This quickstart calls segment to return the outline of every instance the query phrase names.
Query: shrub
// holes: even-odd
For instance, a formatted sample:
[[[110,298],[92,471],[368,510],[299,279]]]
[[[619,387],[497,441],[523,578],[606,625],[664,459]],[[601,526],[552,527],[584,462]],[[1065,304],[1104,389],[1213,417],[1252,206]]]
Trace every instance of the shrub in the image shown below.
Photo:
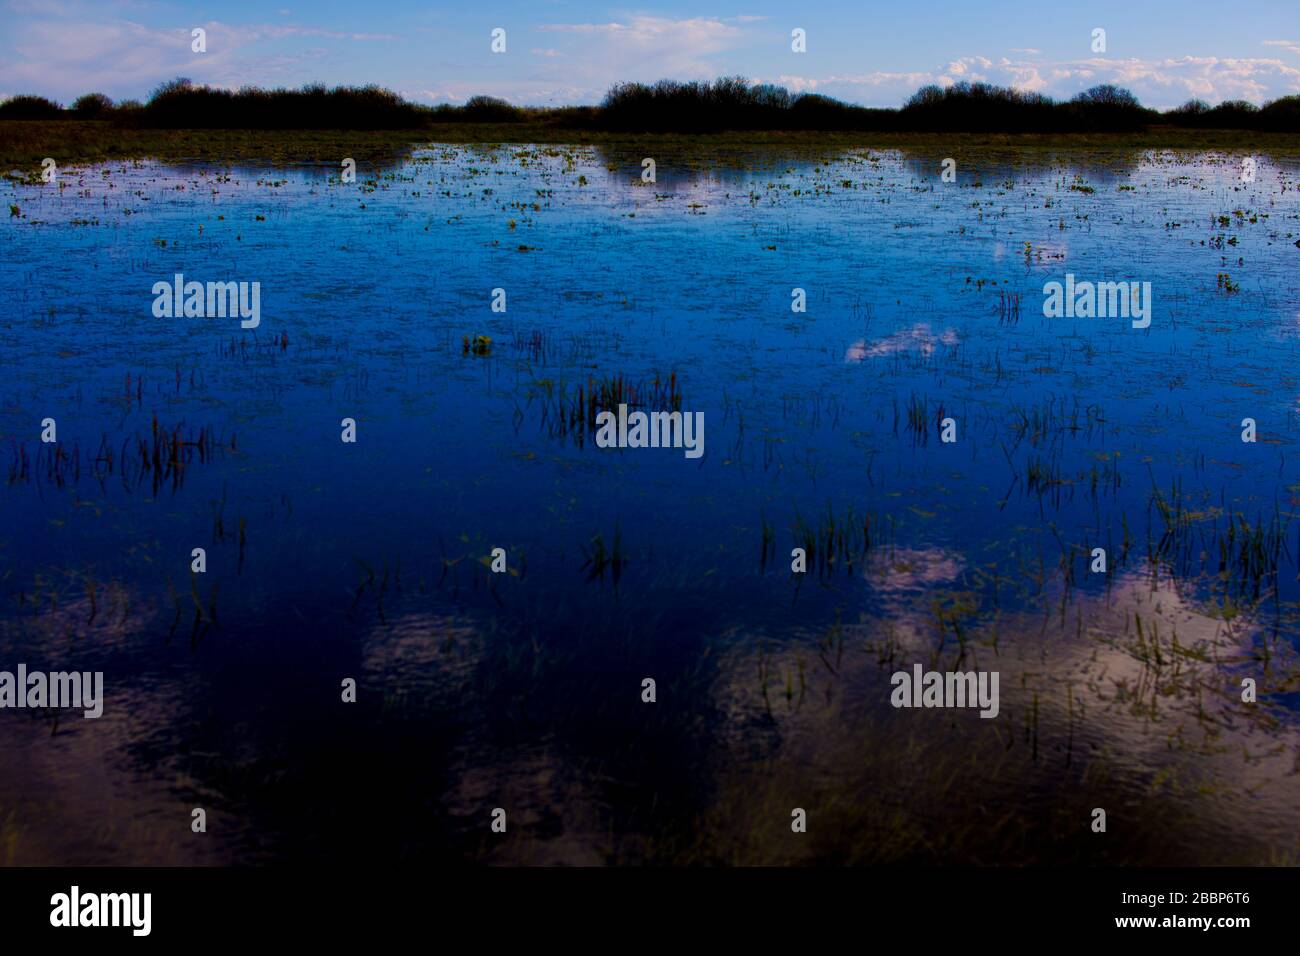
[[[10,98],[0,105],[0,119],[27,120],[42,120],[63,118],[65,114],[59,104],[43,97],[32,95],[21,95]]]
[[[75,100],[72,106],[72,111],[79,119],[98,119],[107,117],[113,110],[113,101],[103,93],[87,93]]]
[[[525,116],[522,110],[502,99],[479,95],[471,98],[459,111],[459,119],[470,122],[510,123],[523,121]]]
[[[395,93],[377,86],[327,88],[320,84],[312,84],[296,90],[247,87],[234,91],[192,85],[188,79],[179,78],[156,88],[140,115],[142,125],[162,128],[336,129],[403,129],[424,126],[430,116],[428,110],[405,101]]]

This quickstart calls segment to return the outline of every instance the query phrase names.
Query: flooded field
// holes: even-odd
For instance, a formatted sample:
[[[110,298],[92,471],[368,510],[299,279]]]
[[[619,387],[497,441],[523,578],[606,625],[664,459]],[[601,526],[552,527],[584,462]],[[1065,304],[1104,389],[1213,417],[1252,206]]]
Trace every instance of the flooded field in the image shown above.
[[[0,865],[401,861],[555,864],[964,863],[1297,864],[1300,842],[1300,163],[1292,156],[1112,151],[956,154],[955,182],[942,181],[943,152],[722,148],[701,152],[509,145],[428,147],[343,181],[340,168],[122,162],[60,170],[57,184],[6,179],[0,258],[5,301],[0,402],[0,670],[103,672],[103,713],[0,708]],[[893,707],[891,675],[914,669],[998,673],[999,710]],[[609,447],[602,416],[619,408],[700,416],[690,447]],[[1125,282],[1108,315],[1045,314],[1045,285]],[[257,313],[185,314],[186,283],[258,283]]]

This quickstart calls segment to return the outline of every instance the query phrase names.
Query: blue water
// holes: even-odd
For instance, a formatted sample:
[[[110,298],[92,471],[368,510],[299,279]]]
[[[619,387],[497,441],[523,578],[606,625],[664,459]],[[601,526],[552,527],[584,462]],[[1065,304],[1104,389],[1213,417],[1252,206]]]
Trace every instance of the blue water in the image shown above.
[[[334,168],[117,163],[62,170],[58,186],[5,182],[0,271],[7,304],[1,384],[0,664],[104,670],[108,704],[100,722],[0,710],[0,822],[10,809],[11,862],[212,862],[313,859],[341,839],[359,856],[518,862],[858,861],[941,858],[948,861],[1293,862],[1300,849],[1296,675],[1300,476],[1297,470],[1300,197],[1295,161],[1261,155],[1255,181],[1242,183],[1238,155],[1093,152],[958,156],[958,182],[940,182],[940,157],[891,151],[664,153],[653,185],[640,182],[642,155],[580,147],[433,147],[343,184]],[[596,447],[593,431],[560,429],[560,407],[578,391],[620,377],[643,398],[675,384],[683,411],[704,413],[704,451]],[[913,665],[1002,670],[1001,718],[890,709],[888,674]],[[261,283],[260,326],[243,330],[238,318],[155,318],[152,285],[185,279]],[[1043,285],[1081,280],[1150,282],[1150,328],[1119,317],[1045,319]],[[774,810],[814,804],[847,835],[841,842],[791,848]],[[1065,819],[1087,785],[1128,812],[1105,848]],[[834,518],[833,560],[791,575],[791,549]],[[1003,808],[1029,838],[980,830],[967,803]],[[175,466],[149,462],[155,424],[189,442]],[[489,841],[488,811],[518,807],[510,841]],[[219,825],[191,834],[192,806],[208,806]],[[885,815],[897,849],[867,851]],[[358,703],[340,702],[344,677],[359,680]],[[1259,682],[1259,702],[1240,701],[1241,678]],[[1196,837],[1208,817],[1223,825],[1214,843]],[[190,575],[194,547],[207,549],[207,572]],[[1107,549],[1107,573],[1088,571],[1095,547]],[[654,705],[640,701],[643,677],[659,683]],[[57,445],[40,442],[44,418],[57,422]],[[496,547],[506,549],[507,574],[488,569]],[[356,443],[340,441],[344,417],[357,422]]]

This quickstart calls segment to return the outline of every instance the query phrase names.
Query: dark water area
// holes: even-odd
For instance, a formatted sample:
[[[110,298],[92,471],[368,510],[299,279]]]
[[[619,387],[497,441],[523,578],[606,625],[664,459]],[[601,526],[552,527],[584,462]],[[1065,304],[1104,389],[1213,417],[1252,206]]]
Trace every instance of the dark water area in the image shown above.
[[[1294,864],[1300,854],[1300,521],[1300,197],[1295,159],[1213,153],[1071,152],[958,158],[956,182],[940,180],[942,157],[890,151],[664,153],[646,184],[641,156],[597,148],[435,146],[342,183],[337,168],[116,163],[62,170],[57,186],[5,181],[0,270],[6,303],[0,400],[0,669],[103,671],[105,715],[0,708],[0,864],[80,864],[393,861],[554,864],[955,862],[959,863]],[[1000,673],[1000,713],[892,708],[890,674],[915,666]],[[703,413],[703,449],[598,447],[593,415],[621,397],[634,408]],[[1149,283],[1150,317],[1046,317],[1044,285],[1076,281]],[[155,315],[155,282],[259,282],[259,318]],[[807,810],[808,833],[791,833],[792,809]],[[791,573],[792,548],[807,551],[807,572]],[[191,831],[192,808],[207,810],[207,832]],[[1093,808],[1107,810],[1107,832],[1091,831]],[[507,833],[491,831],[493,809],[507,811]]]

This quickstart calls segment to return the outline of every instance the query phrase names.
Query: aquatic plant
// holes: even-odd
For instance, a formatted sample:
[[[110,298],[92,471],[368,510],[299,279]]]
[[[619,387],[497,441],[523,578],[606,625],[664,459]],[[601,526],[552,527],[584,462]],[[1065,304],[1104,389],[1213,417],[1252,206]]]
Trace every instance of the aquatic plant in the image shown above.
[[[478,356],[488,356],[491,352],[492,341],[491,337],[484,335],[476,335],[471,338],[468,334],[462,337],[462,352],[465,354],[472,354]]]
[[[815,519],[809,520],[796,513],[791,531],[793,542],[805,552],[808,571],[815,572],[821,577],[826,577],[842,568],[845,573],[851,573],[863,563],[873,548],[885,543],[890,537],[878,515],[872,513],[858,514],[852,506],[839,515],[828,502],[825,512]]]
[[[556,386],[549,382],[538,382],[544,393],[541,409],[543,425],[551,437],[571,437],[581,445],[597,430],[596,416],[603,411],[616,411],[621,404],[632,410],[680,412],[682,407],[682,392],[675,371],[666,379],[657,376],[649,382],[631,383],[621,372],[601,378],[590,377],[572,393],[564,385]]]
[[[579,569],[586,571],[586,581],[598,580],[603,581],[607,570],[611,575],[613,584],[616,589],[627,562],[622,543],[621,530],[616,524],[611,547],[607,547],[601,535],[597,534],[590,539],[589,546],[583,547],[584,562]]]

